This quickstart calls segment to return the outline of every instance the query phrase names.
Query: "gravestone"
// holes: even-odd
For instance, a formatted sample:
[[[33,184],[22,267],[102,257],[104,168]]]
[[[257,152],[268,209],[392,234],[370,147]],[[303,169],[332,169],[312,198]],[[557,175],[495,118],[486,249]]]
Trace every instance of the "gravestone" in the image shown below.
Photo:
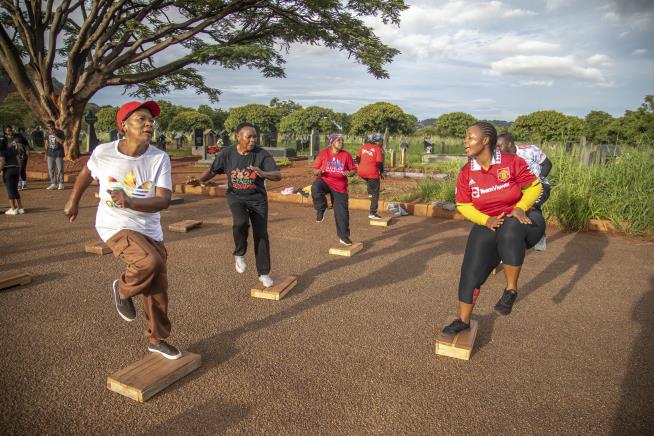
[[[270,153],[273,158],[282,158],[287,159],[291,157],[295,157],[297,154],[296,150],[289,148],[267,147],[261,147]]]
[[[86,117],[85,115],[85,120],[88,124],[87,149],[89,153],[92,153],[95,148],[98,144],[98,141],[95,130],[94,125],[97,119],[94,113],[88,110]]]
[[[203,129],[196,128],[193,131],[192,156],[202,156],[203,152]]]
[[[311,133],[309,158],[310,160],[314,159],[317,155],[319,151],[320,147],[320,138],[319,133],[316,129],[312,129]]]

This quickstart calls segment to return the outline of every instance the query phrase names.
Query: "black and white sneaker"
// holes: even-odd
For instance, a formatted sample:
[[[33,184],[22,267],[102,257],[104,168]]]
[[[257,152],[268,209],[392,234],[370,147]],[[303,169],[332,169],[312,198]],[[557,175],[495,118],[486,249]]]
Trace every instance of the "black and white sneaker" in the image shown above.
[[[508,315],[511,313],[513,304],[517,298],[517,291],[513,290],[504,290],[503,294],[499,301],[496,304],[494,309],[497,314],[502,315]]]
[[[155,352],[160,354],[168,359],[174,360],[178,359],[182,356],[182,352],[175,347],[169,344],[166,341],[162,340],[157,345],[149,344],[148,349],[151,352]]]
[[[456,319],[449,325],[443,328],[442,333],[443,336],[448,337],[454,336],[462,331],[468,330],[470,327],[470,323],[465,323],[460,319]]]
[[[323,222],[325,217],[325,210],[320,210],[316,211],[316,222],[321,223],[319,222]]]
[[[351,246],[353,244],[351,240],[349,238],[345,237],[340,239],[339,238],[339,242],[347,246]]]
[[[126,321],[130,322],[136,319],[136,310],[131,298],[121,299],[119,294],[118,287],[118,280],[115,280],[112,285],[112,290],[115,303],[118,314]]]
[[[369,220],[370,219],[377,220],[382,219],[382,217],[376,213],[372,213],[368,215]]]

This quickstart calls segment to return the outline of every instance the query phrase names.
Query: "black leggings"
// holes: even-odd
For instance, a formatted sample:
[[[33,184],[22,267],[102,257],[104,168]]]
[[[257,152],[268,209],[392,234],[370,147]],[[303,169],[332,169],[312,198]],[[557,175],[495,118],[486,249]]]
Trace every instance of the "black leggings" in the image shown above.
[[[9,199],[12,200],[20,199],[20,195],[18,190],[19,176],[19,169],[16,167],[10,167],[4,168],[3,175],[3,179],[8,196]]]
[[[233,235],[235,244],[235,248],[233,254],[236,256],[245,256],[247,249],[247,241],[249,230],[249,224],[252,223],[255,256],[258,275],[264,275],[269,273],[271,268],[270,263],[270,256],[269,239],[267,230],[268,210],[268,205],[267,196],[256,194],[250,196],[244,195],[227,194],[227,201],[232,213],[233,219]]]
[[[334,212],[337,234],[340,239],[348,239],[350,234],[349,222],[348,193],[343,193],[333,190],[322,178],[316,178],[313,183],[311,190],[313,203],[315,211],[325,211],[327,207],[326,195],[329,194],[331,198]]]
[[[501,261],[505,264],[511,266],[521,266],[524,260],[526,249],[533,247],[540,240],[545,230],[545,222],[541,212],[533,210],[526,213],[533,223],[529,225],[521,224],[515,217],[506,218],[501,226],[495,232],[482,225],[474,225],[470,232],[465,251],[464,258],[461,269],[458,295],[461,302],[468,304],[472,304],[474,300],[473,293],[485,282],[492,271]]]

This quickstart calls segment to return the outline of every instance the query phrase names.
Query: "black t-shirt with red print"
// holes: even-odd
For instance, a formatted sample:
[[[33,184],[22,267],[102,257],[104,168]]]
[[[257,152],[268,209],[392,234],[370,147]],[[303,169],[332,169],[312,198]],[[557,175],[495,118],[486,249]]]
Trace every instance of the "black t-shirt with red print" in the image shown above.
[[[231,146],[224,148],[219,152],[211,166],[210,171],[214,174],[226,174],[228,179],[228,194],[239,195],[248,195],[259,194],[266,195],[266,190],[263,178],[257,176],[255,172],[248,169],[248,167],[253,166],[257,167],[266,172],[271,171],[275,171],[278,169],[272,156],[265,150],[259,147],[255,147],[251,152],[246,155],[239,154],[235,146]]]
[[[473,157],[461,170],[457,179],[456,194],[456,202],[462,204],[471,204],[479,211],[490,216],[498,216],[503,212],[508,214],[522,197],[522,188],[527,186],[537,179],[522,158],[515,155],[503,153],[497,149],[492,159],[489,169],[485,171]]]

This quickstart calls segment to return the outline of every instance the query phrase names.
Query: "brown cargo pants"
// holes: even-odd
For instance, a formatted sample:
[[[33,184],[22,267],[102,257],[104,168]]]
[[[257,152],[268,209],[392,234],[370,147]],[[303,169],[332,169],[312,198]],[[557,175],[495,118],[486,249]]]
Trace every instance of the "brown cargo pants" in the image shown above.
[[[127,269],[120,277],[118,286],[120,298],[125,299],[139,294],[143,295],[143,304],[148,325],[148,329],[145,333],[151,344],[157,344],[170,335],[171,324],[167,315],[168,297],[168,284],[166,263],[168,254],[163,242],[159,242],[135,231],[126,229],[118,232],[105,242],[112,251],[114,255],[127,264]]]

